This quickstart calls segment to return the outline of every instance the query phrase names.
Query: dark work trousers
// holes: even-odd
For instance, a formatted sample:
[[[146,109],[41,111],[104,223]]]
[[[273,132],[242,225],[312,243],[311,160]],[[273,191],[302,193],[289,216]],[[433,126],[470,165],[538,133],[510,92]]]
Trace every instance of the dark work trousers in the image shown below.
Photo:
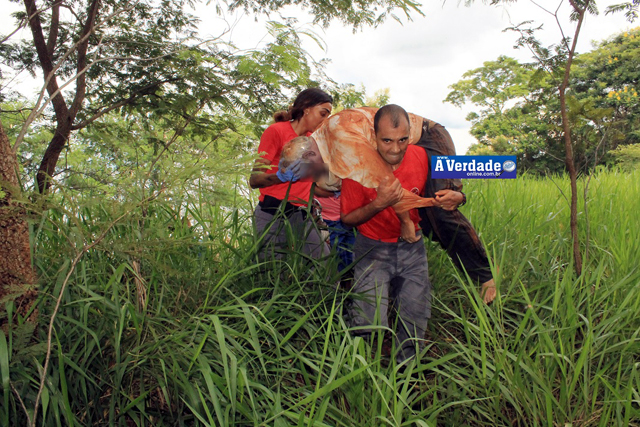
[[[424,234],[440,244],[443,249],[445,249],[457,268],[463,271],[463,267],[473,281],[483,283],[492,279],[489,261],[484,248],[475,230],[469,221],[459,210],[447,211],[436,207],[419,209],[421,219],[420,226]]]
[[[257,235],[264,236],[259,252],[259,260],[265,260],[269,256],[280,259],[297,244],[302,244],[301,248],[303,253],[317,259],[329,255],[330,251],[328,246],[320,235],[312,217],[307,215],[303,210],[297,209],[286,216],[281,213],[272,214],[264,211],[259,205],[254,212],[254,219]]]
[[[388,243],[370,239],[358,233],[354,247],[354,255],[359,261],[355,267],[354,286],[352,290],[356,294],[349,315],[350,326],[356,329],[353,334],[364,335],[371,334],[370,326],[377,325],[388,327],[388,314],[390,305],[394,308],[398,315],[396,330],[397,361],[401,362],[416,355],[416,349],[422,347],[425,332],[431,313],[431,285],[428,278],[428,266],[424,244],[421,239],[415,243],[404,242]]]
[[[474,281],[483,283],[492,279],[488,257],[476,231],[468,219],[459,210],[447,211],[438,207],[420,208],[419,211],[421,220],[420,225],[424,235],[439,243],[447,252],[458,269],[465,270]],[[448,131],[441,125],[432,121],[425,119],[423,125],[421,139],[415,144],[424,148],[429,156],[446,155],[455,155],[455,147]],[[463,185],[459,179],[432,179],[430,175],[425,188],[424,197],[435,197],[436,192],[443,189],[461,191]]]

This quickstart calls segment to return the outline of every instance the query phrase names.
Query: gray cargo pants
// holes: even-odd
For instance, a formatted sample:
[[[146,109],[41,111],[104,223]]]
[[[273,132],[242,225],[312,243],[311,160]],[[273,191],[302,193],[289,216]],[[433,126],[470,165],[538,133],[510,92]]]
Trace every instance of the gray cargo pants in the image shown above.
[[[275,215],[265,212],[258,205],[254,213],[254,221],[258,237],[265,234],[259,250],[259,256],[260,260],[268,259],[268,255],[272,256],[277,259],[281,259],[287,251],[300,244],[303,253],[317,259],[330,254],[329,246],[321,237],[311,217],[305,217],[302,210],[297,210],[287,217],[279,213]]]
[[[397,362],[401,362],[416,355],[416,347],[421,347],[431,310],[431,286],[428,276],[428,267],[425,248],[422,239],[413,244],[402,241],[395,243],[388,243],[370,239],[358,233],[354,248],[354,257],[359,260],[355,267],[353,292],[361,294],[355,296],[349,319],[351,327],[359,327],[354,334],[370,334],[372,330],[365,327],[378,323],[383,326],[388,327],[389,304],[393,307],[398,315],[396,333]]]

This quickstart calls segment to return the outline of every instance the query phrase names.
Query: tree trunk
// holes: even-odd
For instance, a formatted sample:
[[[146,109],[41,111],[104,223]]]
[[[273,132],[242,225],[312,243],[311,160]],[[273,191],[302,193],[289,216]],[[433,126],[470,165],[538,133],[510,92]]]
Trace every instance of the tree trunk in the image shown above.
[[[0,120],[0,188],[5,194],[0,199],[0,313],[4,312],[6,301],[13,299],[15,303],[17,313],[23,316],[29,315],[30,319],[34,320],[37,315],[31,308],[35,301],[36,293],[34,285],[36,281],[36,276],[31,264],[29,233],[25,208],[14,200],[20,195],[17,173],[17,159],[10,146],[8,138]],[[0,315],[0,324],[4,323],[4,316]]]
[[[45,194],[48,190],[50,186],[50,179],[53,177],[59,157],[67,142],[71,133],[71,129],[70,122],[57,126],[56,131],[45,152],[43,158],[36,176],[37,186],[40,193]]]
[[[570,0],[570,3],[578,15],[577,23],[571,47],[568,52],[567,62],[565,68],[564,78],[559,88],[559,95],[561,107],[562,128],[563,128],[565,147],[565,164],[569,173],[571,189],[570,220],[570,227],[572,239],[572,248],[574,263],[574,268],[577,276],[582,275],[582,255],[580,251],[580,245],[577,212],[578,199],[577,176],[573,151],[573,146],[566,102],[566,91],[569,86],[569,80],[571,68],[576,49],[578,38],[590,0],[586,0],[585,4],[581,7],[574,0]]]
[[[572,142],[566,104],[566,97],[564,87],[560,92],[561,109],[565,146],[565,165],[568,171],[570,179],[571,194],[570,211],[570,227],[572,239],[572,248],[574,263],[575,273],[580,276],[582,272],[582,255],[580,251],[580,247],[577,212],[578,201],[577,174],[573,152]]]

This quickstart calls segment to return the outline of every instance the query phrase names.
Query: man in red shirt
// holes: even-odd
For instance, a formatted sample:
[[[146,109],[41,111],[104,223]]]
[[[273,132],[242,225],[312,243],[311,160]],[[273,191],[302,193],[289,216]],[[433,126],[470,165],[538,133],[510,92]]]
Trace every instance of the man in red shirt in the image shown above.
[[[376,190],[365,187],[352,179],[343,179],[342,186],[341,220],[347,225],[357,227],[358,232],[354,248],[354,257],[359,260],[355,267],[353,292],[361,293],[362,298],[356,298],[350,314],[350,322],[358,334],[369,334],[377,318],[381,326],[388,326],[388,305],[393,305],[398,315],[396,331],[397,361],[401,362],[415,356],[424,335],[431,310],[431,285],[428,278],[428,268],[424,243],[418,238],[412,243],[401,238],[401,223],[392,206],[402,198],[403,188],[418,195],[423,193],[428,174],[429,160],[424,149],[409,144],[410,130],[410,120],[405,110],[396,105],[388,105],[377,111],[374,119],[375,139],[378,152],[384,161],[391,166],[395,179],[385,178]],[[420,216],[414,208],[408,213],[417,231],[416,238],[420,235],[419,226]]]
[[[458,179],[434,179],[428,178],[423,196],[427,199],[435,200],[435,207],[419,209],[422,220],[420,224],[424,235],[439,243],[445,249],[456,266],[473,280],[481,285],[484,302],[489,303],[496,297],[496,288],[487,254],[478,234],[470,222],[457,208],[466,203],[466,197],[462,191],[462,182]],[[314,150],[320,150],[322,161],[326,163],[333,176],[353,179],[370,188],[378,187],[381,177],[388,166],[381,158],[376,148],[373,121],[378,108],[362,107],[342,111],[330,117],[312,134]],[[450,135],[442,125],[414,114],[409,114],[410,126],[409,145],[414,144],[426,150],[428,156],[441,155],[456,155],[455,147]],[[403,237],[412,242],[413,222],[403,220]]]

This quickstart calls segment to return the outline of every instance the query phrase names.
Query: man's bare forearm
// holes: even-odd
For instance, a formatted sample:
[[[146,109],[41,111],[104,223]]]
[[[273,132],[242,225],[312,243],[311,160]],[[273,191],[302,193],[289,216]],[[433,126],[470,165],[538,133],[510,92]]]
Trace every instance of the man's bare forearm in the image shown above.
[[[380,212],[390,206],[399,202],[402,197],[403,190],[399,181],[394,177],[385,177],[378,186],[376,198],[368,204],[354,210],[347,214],[342,213],[341,218],[342,222],[350,226],[358,226],[368,221]]]
[[[401,223],[412,223],[412,219],[411,219],[409,211],[407,211],[403,213],[397,213],[397,215]]]
[[[385,208],[381,206],[374,200],[368,204],[357,209],[347,214],[341,213],[341,220],[345,225],[355,227],[360,225],[368,221]]]
[[[280,180],[276,174],[270,174],[262,172],[255,172],[250,176],[249,183],[251,188],[256,189],[268,187],[282,183],[283,181]]]

